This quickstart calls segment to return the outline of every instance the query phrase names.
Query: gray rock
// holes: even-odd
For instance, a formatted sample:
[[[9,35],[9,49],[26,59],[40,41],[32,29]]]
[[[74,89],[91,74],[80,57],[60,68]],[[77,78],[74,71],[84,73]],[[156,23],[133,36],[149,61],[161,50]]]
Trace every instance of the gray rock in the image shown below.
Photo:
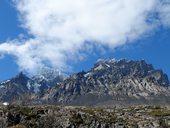
[[[148,64],[144,61],[130,61],[124,59],[120,60],[102,60],[98,61],[90,71],[86,72],[83,71],[79,73],[72,75],[64,81],[58,84],[47,92],[42,98],[43,100],[48,102],[60,104],[77,105],[111,105],[120,104],[118,105],[127,104],[166,104],[170,104],[170,86],[169,81],[167,75],[160,70],[155,70],[152,65]]]

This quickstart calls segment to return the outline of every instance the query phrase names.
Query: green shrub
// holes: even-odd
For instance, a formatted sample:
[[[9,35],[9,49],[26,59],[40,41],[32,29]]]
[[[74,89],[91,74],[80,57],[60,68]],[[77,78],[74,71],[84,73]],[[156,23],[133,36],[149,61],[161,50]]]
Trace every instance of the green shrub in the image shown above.
[[[170,111],[166,110],[161,110],[157,109],[159,110],[152,110],[154,111],[150,112],[150,115],[155,116],[159,116],[163,117],[166,116],[170,116]]]

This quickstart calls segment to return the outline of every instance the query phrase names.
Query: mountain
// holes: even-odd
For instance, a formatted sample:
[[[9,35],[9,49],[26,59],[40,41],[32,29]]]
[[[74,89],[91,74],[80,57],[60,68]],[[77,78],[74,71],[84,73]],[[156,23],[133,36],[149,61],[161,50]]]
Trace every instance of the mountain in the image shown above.
[[[30,91],[27,87],[27,83],[30,79],[25,75],[22,72],[20,73],[15,77],[9,80],[5,81],[0,84],[0,101],[12,101],[21,100],[23,99],[25,94],[29,94],[30,92]]]
[[[123,59],[120,60],[110,59],[105,60],[99,59],[90,70],[86,72],[84,71],[74,74],[67,76],[55,70],[48,68],[44,68],[37,74],[31,77],[28,77],[21,72],[15,77],[4,82],[0,83],[0,102],[14,102],[23,101],[33,103],[39,103],[71,105],[120,105],[143,104],[170,104],[170,83],[166,74],[164,74],[162,70],[156,70],[151,64],[147,64],[144,60],[136,61],[129,60]]]
[[[28,83],[28,85],[27,83],[28,88],[33,88],[33,91],[36,92],[40,92],[42,93],[49,88],[64,80],[67,78],[67,75],[64,74],[60,72],[50,68],[42,68],[39,72],[38,74],[34,75]]]
[[[67,79],[53,87],[47,91],[42,98],[44,101],[57,104],[76,105],[101,105],[130,104],[170,104],[170,84],[168,78],[166,74],[164,74],[162,70],[155,70],[151,64],[147,64],[144,60],[138,61],[130,61],[125,59],[117,60],[111,59],[106,60],[98,60],[97,62],[91,70],[87,72],[82,71],[82,72],[69,76]]]
[[[53,69],[48,68],[44,68],[37,74],[30,78],[21,72],[13,78],[2,82],[0,84],[0,102],[4,102],[9,101],[7,102],[19,101],[24,100],[29,98],[30,99],[34,98],[34,95],[37,94],[39,95],[45,93],[43,92],[57,83],[63,81],[67,76],[61,73],[60,73]]]

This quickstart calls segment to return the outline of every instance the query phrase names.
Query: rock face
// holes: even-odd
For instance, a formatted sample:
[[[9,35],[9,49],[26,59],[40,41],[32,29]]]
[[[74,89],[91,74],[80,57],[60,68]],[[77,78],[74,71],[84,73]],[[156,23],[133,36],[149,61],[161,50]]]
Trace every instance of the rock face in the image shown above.
[[[29,82],[29,78],[26,76],[21,72],[22,73],[20,73],[15,77],[11,79],[1,83],[0,86],[0,101],[2,102],[11,101],[22,100],[22,97],[23,99],[25,94],[29,94],[30,92],[30,91],[27,87],[27,85],[26,87],[28,80]]]
[[[28,83],[27,85],[30,89],[32,87],[34,92],[38,92],[43,93],[49,88],[66,79],[67,77],[68,76],[64,74],[53,69],[49,68],[45,68],[41,69],[37,75],[34,75]]]
[[[29,78],[22,73],[20,73],[15,77],[9,80],[5,81],[0,84],[0,102],[11,102],[22,101],[38,103],[47,103],[69,105],[119,105],[144,104],[170,104],[170,84],[167,75],[162,72],[162,70],[155,70],[152,65],[148,64],[143,60],[139,61],[131,61],[124,59],[118,60],[110,59],[108,60],[98,60],[92,69],[87,72],[82,71],[76,74],[71,75],[68,77],[61,73],[51,69],[46,68],[36,75],[30,78]]]
[[[152,65],[148,64],[144,61],[129,61],[125,59],[120,60],[99,60],[90,71],[86,72],[82,72],[72,75],[64,81],[58,84],[51,89],[43,96],[43,100],[48,102],[60,104],[75,105],[103,105],[126,104],[170,104],[170,86],[169,81],[167,75],[160,70],[155,70]]]
[[[35,98],[35,94],[36,94],[40,95],[44,93],[44,91],[53,86],[57,83],[63,81],[66,77],[67,76],[63,74],[51,69],[49,69],[45,68],[47,69],[42,69],[40,73],[30,78],[23,74],[22,72],[17,75],[17,76],[13,78],[0,83],[0,102],[13,102],[25,100],[30,100]]]

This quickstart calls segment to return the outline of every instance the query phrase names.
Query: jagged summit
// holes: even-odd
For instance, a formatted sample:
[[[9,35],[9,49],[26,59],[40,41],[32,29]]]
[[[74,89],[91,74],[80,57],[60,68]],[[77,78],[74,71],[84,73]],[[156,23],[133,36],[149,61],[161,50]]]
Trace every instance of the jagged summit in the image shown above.
[[[29,76],[28,78],[23,72],[19,72],[16,76],[11,79],[11,81],[25,81],[25,82],[29,80]]]
[[[19,72],[16,76],[15,78],[25,77],[26,76],[23,72]]]
[[[101,59],[97,60],[97,61],[94,65],[94,67],[101,65],[107,67],[112,67],[119,66],[119,67],[123,65],[126,66],[126,65],[129,66],[140,66],[144,68],[146,67],[146,66],[150,68],[149,70],[154,70],[153,66],[151,65],[153,64],[148,64],[144,61],[146,60],[135,60],[121,59],[118,60],[114,59]]]
[[[92,69],[93,71],[97,71],[102,72],[102,70],[108,70],[107,73],[111,73],[115,75],[115,78],[119,73],[119,76],[124,77],[139,77],[143,78],[147,76],[157,80],[162,85],[168,86],[169,84],[168,76],[165,74],[164,74],[162,70],[158,70],[154,69],[153,65],[152,64],[148,64],[143,60],[136,60],[138,61],[123,59],[118,60],[112,59],[107,59],[105,60],[101,60],[97,61],[93,68]]]
[[[151,64],[147,64],[144,60],[136,61],[123,59],[119,60],[111,59],[104,60],[98,60],[94,66],[90,71],[86,72],[82,72],[72,75],[67,79],[47,92],[50,93],[45,95],[44,99],[50,99],[54,102],[66,104],[99,104],[104,102],[111,103],[119,103],[122,101],[126,101],[123,103],[137,102],[141,102],[145,103],[148,102],[155,103],[160,100],[159,97],[166,99],[170,96],[170,90],[169,81],[167,75],[162,72],[162,70],[155,70]]]
[[[152,64],[148,64],[143,60],[132,60],[122,59],[118,60],[114,59],[104,59],[106,60],[99,59],[90,70],[86,72],[84,71],[74,74],[67,76],[55,70],[48,68],[43,69],[36,75],[30,78],[25,75],[21,72],[15,77],[6,81],[2,82],[0,85],[0,101],[8,101],[23,100],[25,94],[29,94],[31,101],[35,101],[39,103],[65,104],[70,105],[100,105],[129,104],[170,104],[170,83],[166,74],[162,70],[158,70],[154,68]]]
[[[61,72],[56,70],[52,68],[46,67],[42,67],[44,68],[41,68],[37,74],[38,75],[34,75],[36,76],[41,75],[47,78],[54,77],[58,76],[62,74]]]
[[[67,75],[64,74],[54,69],[46,67],[43,68],[39,71],[37,75],[34,75],[31,79],[31,80],[28,85],[30,89],[30,86],[32,86],[36,89],[33,90],[36,92],[43,92],[49,88],[53,86],[67,78]]]
[[[29,77],[24,74],[23,72],[19,72],[16,76],[8,80],[4,81],[0,83],[0,102],[3,101],[14,101],[14,97],[15,99],[16,100],[21,100],[23,99],[25,94],[29,94],[31,98],[35,93],[42,93],[50,87],[54,86],[55,85],[59,82],[63,81],[65,77],[64,78],[64,74],[60,73],[55,70],[45,68],[47,69],[43,69],[40,74],[34,75],[35,76],[29,78]],[[7,97],[9,98],[6,98]]]
[[[24,96],[24,95],[29,93],[29,90],[26,85],[27,85],[27,83],[30,79],[24,74],[21,72],[14,77],[1,83],[0,84],[0,102],[13,101],[22,100]]]

